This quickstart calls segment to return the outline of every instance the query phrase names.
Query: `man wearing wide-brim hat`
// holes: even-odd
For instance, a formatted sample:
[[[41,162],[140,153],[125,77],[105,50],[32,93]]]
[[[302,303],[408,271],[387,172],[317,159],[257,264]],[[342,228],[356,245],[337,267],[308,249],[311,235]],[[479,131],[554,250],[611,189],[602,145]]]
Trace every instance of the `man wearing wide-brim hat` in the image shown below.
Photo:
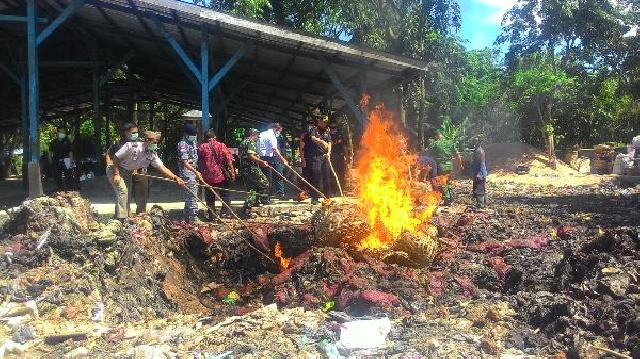
[[[144,134],[145,142],[125,142],[113,156],[113,165],[107,169],[107,176],[114,190],[116,203],[115,210],[115,218],[122,219],[129,217],[130,209],[129,188],[132,188],[132,181],[135,174],[144,172],[144,174],[150,165],[166,177],[177,181],[179,185],[184,185],[184,182],[170,170],[164,166],[157,154],[158,144],[161,138],[161,132],[146,131]]]

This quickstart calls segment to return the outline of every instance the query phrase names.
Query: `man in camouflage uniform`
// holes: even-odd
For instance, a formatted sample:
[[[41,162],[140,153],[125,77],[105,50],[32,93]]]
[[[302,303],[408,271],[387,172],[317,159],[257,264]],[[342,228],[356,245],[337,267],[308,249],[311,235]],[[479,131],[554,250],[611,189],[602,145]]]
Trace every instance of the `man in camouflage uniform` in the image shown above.
[[[267,178],[260,167],[267,167],[269,164],[258,156],[257,143],[259,131],[252,128],[245,139],[241,143],[239,147],[240,168],[240,173],[246,184],[247,190],[251,192],[244,202],[244,209],[246,210],[261,203],[269,205],[270,201],[267,194],[269,190],[269,183]]]
[[[197,129],[195,125],[189,123],[184,126],[184,136],[182,140],[178,142],[177,148],[179,163],[179,175],[185,183],[184,200],[185,200],[184,211],[185,220],[188,222],[197,222],[198,201],[194,195],[198,193],[198,179],[203,178],[197,168],[198,163],[197,140]]]

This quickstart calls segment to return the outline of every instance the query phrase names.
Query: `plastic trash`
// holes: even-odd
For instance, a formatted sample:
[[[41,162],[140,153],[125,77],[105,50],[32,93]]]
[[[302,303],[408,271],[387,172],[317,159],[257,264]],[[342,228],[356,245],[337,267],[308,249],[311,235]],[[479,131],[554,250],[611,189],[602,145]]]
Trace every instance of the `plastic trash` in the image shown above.
[[[93,322],[101,322],[104,318],[104,312],[105,306],[102,302],[98,302],[93,305],[91,312],[92,316],[92,318],[91,318]]]
[[[332,343],[328,340],[325,338],[326,339],[322,339],[318,344],[318,347],[323,351],[328,359],[337,359],[344,358],[340,353],[338,349],[336,344]]]
[[[342,351],[348,351],[362,349],[368,349],[381,348],[386,345],[386,338],[391,330],[391,322],[387,317],[379,319],[371,320],[359,320],[343,323],[341,329],[340,336],[340,340],[336,343],[338,348]]]
[[[36,250],[40,250],[44,245],[48,239],[51,233],[51,228],[50,228],[42,234],[39,238],[38,243],[36,247]]]

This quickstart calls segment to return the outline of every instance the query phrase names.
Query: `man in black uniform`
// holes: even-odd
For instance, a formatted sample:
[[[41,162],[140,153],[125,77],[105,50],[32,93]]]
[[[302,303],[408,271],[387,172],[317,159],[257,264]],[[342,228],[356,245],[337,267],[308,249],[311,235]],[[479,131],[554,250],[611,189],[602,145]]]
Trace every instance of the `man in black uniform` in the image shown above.
[[[125,123],[123,130],[124,130],[122,138],[118,141],[112,144],[107,151],[106,156],[106,161],[107,173],[114,165],[113,160],[117,151],[127,142],[141,142],[138,127],[135,123]],[[136,204],[136,214],[146,213],[146,209],[149,196],[149,178],[144,176],[134,175],[132,177],[133,198]],[[141,169],[139,173],[146,174],[146,169]]]
[[[331,137],[327,117],[323,117],[319,109],[313,109],[312,114],[315,124],[310,127],[305,142],[305,154],[311,170],[311,184],[316,188],[326,195],[329,195],[329,191],[331,187],[331,171],[330,171],[328,154],[331,150]],[[312,203],[318,203],[319,193],[311,190]]]
[[[49,163],[57,186],[57,190],[60,191],[70,190],[73,186],[73,172],[72,168],[73,156],[71,141],[67,138],[66,129],[60,125],[57,129],[57,137],[51,141],[49,148]]]

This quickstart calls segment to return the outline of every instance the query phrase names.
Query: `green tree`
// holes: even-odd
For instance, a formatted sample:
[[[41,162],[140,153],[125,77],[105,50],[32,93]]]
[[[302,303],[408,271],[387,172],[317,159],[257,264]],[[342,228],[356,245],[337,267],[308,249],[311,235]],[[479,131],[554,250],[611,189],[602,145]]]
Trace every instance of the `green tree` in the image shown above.
[[[510,89],[511,95],[515,105],[520,113],[530,113],[532,109],[536,119],[535,126],[544,140],[550,163],[555,166],[555,132],[556,120],[554,116],[555,107],[562,106],[562,102],[567,100],[571,92],[570,88],[574,81],[566,72],[559,67],[557,58],[549,59],[540,55],[535,54],[521,59],[509,80],[511,84]]]

